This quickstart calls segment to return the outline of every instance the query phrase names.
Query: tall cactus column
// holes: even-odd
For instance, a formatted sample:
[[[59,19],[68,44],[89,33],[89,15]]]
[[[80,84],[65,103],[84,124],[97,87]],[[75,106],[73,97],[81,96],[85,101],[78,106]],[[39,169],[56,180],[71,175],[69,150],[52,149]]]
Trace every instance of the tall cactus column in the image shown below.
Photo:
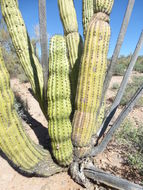
[[[62,168],[61,168],[54,163],[51,157],[49,152],[44,150],[40,147],[35,144],[26,134],[22,126],[22,124],[15,110],[14,105],[14,96],[10,86],[9,74],[8,73],[3,60],[1,49],[0,50],[0,148],[5,154],[11,162],[23,172],[26,172],[31,174],[35,174],[43,176],[49,176],[55,173],[62,171]]]
[[[8,30],[10,35],[17,54],[19,58],[21,64],[31,84],[32,89],[36,98],[40,104],[41,107],[45,114],[46,115],[43,104],[44,104],[43,99],[43,84],[44,86],[43,79],[43,75],[42,68],[38,60],[38,59],[34,53],[34,49],[31,44],[30,41],[26,28],[25,24],[22,17],[21,13],[18,7],[18,4],[16,0],[1,0],[0,2],[1,6],[2,14],[7,25]]]
[[[71,140],[72,126],[70,120],[70,115],[72,110],[70,96],[71,96],[70,81],[69,77],[70,67],[69,62],[67,57],[67,53],[66,42],[63,36],[55,35],[57,36],[52,37],[50,42],[49,57],[49,70],[48,91],[48,120],[49,118],[48,125],[48,129],[51,140],[52,150],[53,154],[57,161],[60,165],[68,165],[71,163],[72,159],[72,144]]]
[[[71,71],[70,76],[71,80],[72,96],[72,105],[74,110],[74,106],[76,91],[78,78],[79,68],[82,52],[83,48],[83,44],[82,39],[79,33],[78,32],[78,26],[76,12],[74,6],[73,0],[58,0],[58,2],[60,14],[61,19],[63,24],[65,37],[66,37],[67,48],[68,48],[69,59],[71,67]]]
[[[114,2],[114,0],[94,0],[92,1],[93,3],[93,11],[94,13],[103,12],[108,15],[110,15]],[[101,125],[104,118],[105,110],[106,101],[106,97],[105,97],[100,108],[98,116],[96,114],[98,113],[95,113],[95,117],[96,117],[94,125],[95,125],[93,133],[93,138],[97,137],[96,136],[96,134]],[[95,140],[96,142],[96,139]]]
[[[73,123],[73,127],[72,140],[75,147],[75,157],[84,157],[89,153],[90,149],[91,137],[93,133],[96,114],[100,105],[102,91],[106,70],[107,60],[107,56],[109,44],[110,34],[109,17],[103,9],[104,14],[101,12],[94,14],[88,26],[86,37],[85,41],[84,50],[81,66],[80,74],[78,82],[76,98],[76,110],[74,114]],[[111,1],[110,0],[109,5],[110,6]],[[108,8],[109,7],[103,7]]]

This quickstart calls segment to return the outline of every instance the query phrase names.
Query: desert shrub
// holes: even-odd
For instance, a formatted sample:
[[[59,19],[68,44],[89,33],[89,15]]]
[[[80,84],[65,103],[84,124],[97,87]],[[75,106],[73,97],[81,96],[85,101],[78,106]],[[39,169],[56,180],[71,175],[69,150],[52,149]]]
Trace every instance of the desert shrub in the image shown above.
[[[114,90],[115,90],[119,89],[120,85],[117,83],[115,83],[113,84],[111,89]]]
[[[20,95],[16,92],[14,92],[15,97],[14,102],[14,106],[19,116],[23,119],[24,119],[26,118],[26,114],[25,114],[28,109],[27,103],[26,103],[21,99]]]
[[[123,76],[126,70],[127,66],[124,64],[116,64],[116,65],[113,71],[113,75],[116,76]]]
[[[136,91],[141,85],[143,82],[143,77],[134,77],[132,81],[132,82],[127,85],[126,89],[120,104],[123,106],[125,106]],[[143,105],[143,97],[141,97],[137,103],[136,106],[138,107],[142,107]]]
[[[120,130],[117,132],[116,137],[118,143],[126,148],[126,156],[128,164],[136,168],[143,174],[143,147],[142,149],[143,145],[143,124],[141,123],[137,126],[139,127],[134,127],[133,123],[130,120],[126,119],[121,126]]]
[[[137,62],[134,67],[134,70],[140,73],[143,73],[143,62],[139,63],[141,62]]]

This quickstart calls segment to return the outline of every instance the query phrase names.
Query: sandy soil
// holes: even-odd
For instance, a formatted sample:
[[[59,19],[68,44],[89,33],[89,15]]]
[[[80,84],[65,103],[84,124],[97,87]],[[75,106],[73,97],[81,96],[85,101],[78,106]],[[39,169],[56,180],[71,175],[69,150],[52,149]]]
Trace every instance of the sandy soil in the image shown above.
[[[6,160],[0,157],[0,190],[80,190],[84,189],[73,181],[67,173],[63,173],[57,174],[48,178],[39,178],[33,177],[27,178],[18,173],[10,166]],[[29,127],[23,120],[23,124],[27,132],[36,143],[44,144],[46,140],[47,136],[47,122],[40,109],[38,104],[29,91],[30,87],[29,83],[21,84],[18,79],[11,79],[11,85],[17,96],[20,96],[25,103],[27,107],[28,112],[34,127]],[[121,149],[116,144],[113,140],[108,146],[106,151],[98,156],[95,160],[95,163],[101,168],[109,171],[114,174],[121,176],[134,181],[134,182],[139,183],[137,176],[133,178],[129,171],[127,166],[125,166],[123,157]],[[136,123],[140,122],[143,117],[143,108],[138,109],[134,109],[129,116]],[[110,85],[110,89],[108,92],[108,98],[112,97],[116,94],[111,89],[113,83],[120,83],[122,78],[123,77],[113,77]],[[100,189],[100,188],[96,186],[95,189]],[[118,114],[121,111],[119,110]],[[106,189],[108,188],[101,188]]]

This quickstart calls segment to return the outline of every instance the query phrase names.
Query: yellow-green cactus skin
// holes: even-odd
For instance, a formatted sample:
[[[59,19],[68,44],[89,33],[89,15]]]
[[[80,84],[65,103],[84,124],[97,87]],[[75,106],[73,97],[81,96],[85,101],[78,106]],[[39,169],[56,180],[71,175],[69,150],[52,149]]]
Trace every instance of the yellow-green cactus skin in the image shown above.
[[[110,14],[114,3],[114,0],[93,0],[94,4],[94,13],[101,12],[106,13],[108,16]]]
[[[72,126],[70,121],[70,117],[72,109],[71,104],[70,98],[71,94],[70,85],[70,81],[69,77],[70,67],[69,62],[67,57],[67,53],[66,42],[65,38],[59,35],[55,35],[57,36],[52,37],[50,42],[49,55],[49,70],[48,91],[48,96],[47,94],[48,100],[48,127],[49,135],[51,139],[52,150],[53,154],[57,161],[60,165],[68,165],[71,163],[72,159],[72,144],[71,140]]]
[[[43,108],[43,77],[42,68],[37,58],[34,53],[34,50],[30,42],[30,40],[20,11],[18,7],[18,4],[16,0],[1,0],[1,4],[2,14],[5,20],[10,35],[17,54],[24,70],[30,82],[35,96],[39,102],[42,108]]]
[[[74,105],[76,92],[77,86],[78,77],[80,62],[83,49],[83,42],[81,37],[79,33],[78,32],[78,26],[76,13],[73,0],[65,1],[67,0],[58,0],[58,4],[60,13],[61,20],[63,24],[66,40],[68,52],[70,65],[71,67],[70,77],[71,81],[71,93],[72,107],[74,112]]]
[[[91,18],[92,18],[92,17],[94,13],[94,11],[93,0],[83,0],[82,3],[82,20],[84,33],[84,37],[86,34],[87,28]]]
[[[96,115],[100,104],[102,89],[106,71],[107,63],[107,56],[109,44],[110,34],[109,18],[106,14],[102,13],[96,13],[92,18],[89,24],[87,31],[84,48],[83,56],[81,64],[81,68],[78,82],[76,98],[75,102],[76,110],[74,114],[73,123],[73,127],[72,140],[75,147],[79,147],[78,151],[74,151],[77,157],[81,157],[85,156],[88,151],[88,148],[90,144],[92,134],[93,134]],[[81,146],[84,149],[80,149]]]
[[[95,124],[93,125],[95,125],[93,133],[93,136],[96,136],[97,132],[99,129],[103,121],[105,113],[105,99],[104,102],[103,102],[99,111],[99,116],[98,116],[96,121],[95,119]],[[95,116],[96,118],[96,113]]]
[[[64,32],[66,35],[72,32],[77,32],[78,30],[78,26],[76,12],[74,6],[73,0],[58,0],[58,4],[60,11],[60,16],[64,26]]]
[[[72,104],[73,110],[74,112],[74,105],[76,93],[78,77],[80,62],[83,49],[83,44],[82,39],[78,32],[71,32],[73,33],[69,33],[66,37],[67,49],[68,47],[69,60],[71,67],[70,77],[71,81],[72,100]]]
[[[14,165],[20,169],[21,171],[35,174],[44,176],[48,176],[61,171],[62,169],[54,163],[48,151],[46,151],[39,146],[34,143],[26,134],[22,126],[21,120],[18,117],[18,115],[14,107],[14,96],[12,91],[10,87],[10,82],[9,75],[5,66],[2,55],[1,48],[0,51],[0,148],[5,154],[8,158],[8,159],[12,161]]]

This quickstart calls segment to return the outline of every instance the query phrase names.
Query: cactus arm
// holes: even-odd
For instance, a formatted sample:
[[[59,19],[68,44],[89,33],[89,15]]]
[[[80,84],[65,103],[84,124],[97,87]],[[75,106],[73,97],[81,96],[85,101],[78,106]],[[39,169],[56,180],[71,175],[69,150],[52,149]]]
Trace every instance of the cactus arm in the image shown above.
[[[8,30],[10,35],[17,54],[20,60],[22,66],[30,82],[35,96],[40,103],[41,104],[42,104],[43,92],[43,77],[42,68],[37,58],[34,53],[34,50],[30,42],[22,16],[18,7],[17,3],[18,2],[14,0],[8,1],[10,0],[1,0],[1,6],[2,14],[4,18],[7,25]]]
[[[69,60],[71,67],[70,79],[71,79],[72,98],[72,101],[73,105],[72,106],[74,111],[74,105],[76,92],[77,84],[79,69],[83,47],[83,42],[81,37],[79,33],[78,32],[78,26],[76,13],[74,5],[73,0],[65,1],[67,0],[58,0],[58,4],[60,13],[61,20],[63,24],[65,36],[66,37],[67,49],[68,47]]]
[[[102,124],[100,130],[99,130],[97,135],[99,139],[102,137],[108,126],[113,117],[116,112],[117,109],[119,105],[126,88],[128,81],[134,66],[137,60],[138,56],[139,53],[143,44],[143,31],[140,36],[139,40],[136,46],[135,50],[131,59],[131,61],[127,69],[123,79],[122,80],[120,87],[113,103],[111,107]],[[104,129],[103,127],[104,125]]]
[[[47,26],[46,9],[46,0],[39,0],[39,18],[40,32],[40,36],[41,52],[41,62],[43,70],[43,75],[44,87],[43,91],[44,89],[44,99],[43,97],[45,104],[47,103],[47,91],[48,75],[48,52],[47,35]],[[47,105],[45,105],[45,109],[47,106]]]
[[[73,32],[69,34],[66,36],[67,50],[68,48],[69,59],[71,67],[70,78],[71,82],[72,98],[71,96],[72,102],[73,112],[75,108],[74,102],[75,104],[75,100],[77,85],[79,70],[81,59],[83,48],[83,42],[81,37],[79,33],[77,32]]]
[[[74,6],[73,0],[58,0],[58,4],[60,12],[61,21],[62,21],[64,27],[64,31],[65,35],[66,35],[72,32],[78,32],[78,26],[76,12]]]
[[[83,31],[85,37],[86,35],[87,28],[91,18],[92,18],[93,14],[94,14],[93,1],[94,0],[83,0],[82,3],[82,17]]]
[[[94,8],[94,13],[103,12],[108,15],[110,14],[114,3],[114,0],[93,0]]]
[[[94,132],[94,126],[96,115],[100,105],[101,96],[103,87],[103,82],[104,82],[107,65],[107,56],[109,44],[110,34],[109,17],[107,14],[101,12],[94,15],[89,23],[85,40],[84,51],[82,60],[80,73],[78,83],[76,98],[76,109],[73,120],[73,128],[72,139],[74,146],[78,148],[74,150],[77,157],[82,157],[86,156],[89,152],[90,148],[91,137]]]
[[[16,167],[20,169],[21,172],[25,172],[30,174],[34,174],[44,176],[48,176],[58,172],[62,171],[62,169],[54,163],[51,157],[49,152],[44,150],[40,147],[37,146],[26,134],[22,126],[22,124],[15,110],[14,105],[14,96],[10,86],[9,74],[8,73],[3,60],[1,49],[0,50],[0,106],[0,149],[4,152],[7,157]]]
[[[55,36],[51,38],[49,52],[49,70],[48,91],[48,96],[47,94],[48,100],[48,127],[49,135],[51,139],[52,150],[53,154],[57,161],[60,165],[69,165],[72,160],[72,147],[71,136],[72,128],[70,120],[71,109],[70,94],[71,96],[70,84],[69,75],[70,67],[67,55],[66,41],[65,41],[64,37],[63,37],[59,35],[55,35]]]

